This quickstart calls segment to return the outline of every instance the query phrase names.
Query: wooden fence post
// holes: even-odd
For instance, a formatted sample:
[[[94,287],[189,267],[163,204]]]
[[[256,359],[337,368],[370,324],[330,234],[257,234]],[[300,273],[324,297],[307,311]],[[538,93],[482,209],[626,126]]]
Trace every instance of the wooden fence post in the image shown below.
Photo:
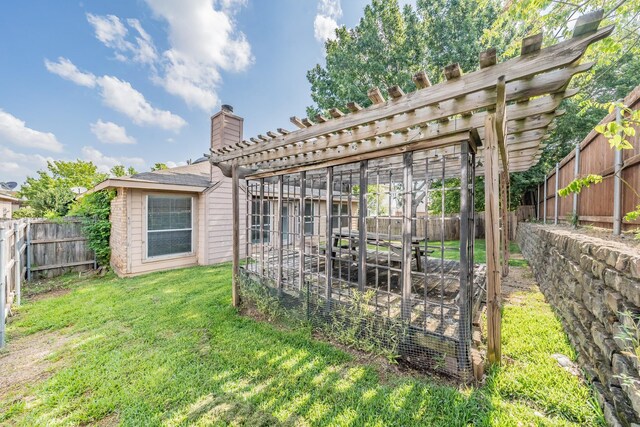
[[[488,334],[487,347],[488,358],[490,363],[500,364],[501,356],[501,286],[499,249],[500,235],[499,227],[498,186],[498,156],[497,137],[495,127],[495,114],[488,114],[485,120],[485,146],[484,150],[485,178],[485,229],[487,272],[487,330]]]
[[[27,281],[30,282],[32,273],[31,270],[32,257],[31,238],[31,222],[28,218],[27,222],[26,235],[26,265],[27,277]]]
[[[555,184],[554,205],[554,224],[557,225],[558,223],[558,217],[559,211],[558,213],[559,201],[558,197],[559,181],[559,163],[556,164],[555,173]]]
[[[6,230],[4,225],[0,223],[0,312],[0,348],[3,348],[5,344],[6,310],[6,292],[7,284],[5,266],[6,268],[5,257],[9,249],[5,247],[7,244]]]
[[[621,177],[623,161],[623,155],[622,150],[614,150],[614,192],[613,197],[614,201],[613,206],[613,235],[620,235],[622,230],[622,182]],[[617,105],[616,108],[616,121],[619,126],[621,125],[622,117],[620,109]]]
[[[16,303],[19,306],[21,303],[21,269],[20,244],[19,233],[20,229],[20,225],[17,221],[14,224],[14,279],[15,283]]]
[[[580,172],[580,142],[578,142],[576,146],[575,152],[574,163],[574,179],[578,179]],[[573,212],[576,222],[576,227],[579,222],[578,203],[578,199],[579,193],[573,193]]]

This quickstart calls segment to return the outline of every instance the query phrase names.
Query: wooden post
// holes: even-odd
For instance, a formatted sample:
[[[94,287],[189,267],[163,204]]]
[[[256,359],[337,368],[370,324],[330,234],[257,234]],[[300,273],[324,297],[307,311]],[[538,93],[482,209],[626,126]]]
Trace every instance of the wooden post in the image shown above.
[[[547,222],[547,174],[546,176],[545,174],[543,186],[544,184],[544,192],[543,211],[543,223],[546,224]]]
[[[325,237],[326,241],[325,246],[326,247],[325,254],[325,289],[326,307],[325,305],[326,314],[329,314],[331,310],[332,286],[332,268],[333,250],[332,215],[333,193],[333,167],[329,166],[326,172],[326,224]]]
[[[471,310],[472,281],[471,272],[473,268],[473,259],[469,259],[469,232],[470,218],[469,211],[474,209],[469,190],[469,179],[470,175],[469,166],[469,142],[466,141],[461,143],[460,208],[460,239],[459,246],[460,260],[459,264],[460,272],[459,309],[459,322],[460,336],[458,352],[458,367],[461,371],[468,366],[470,358],[469,349],[471,338],[472,321]]]
[[[402,318],[407,321],[411,319],[411,269],[412,247],[412,217],[411,219],[413,191],[412,193],[413,175],[413,152],[408,152],[403,154],[403,189],[404,193],[403,202],[403,224],[402,247],[402,280],[401,284],[402,288]]]
[[[5,266],[6,268],[5,255],[8,251],[7,247],[8,245],[6,231],[4,225],[0,224],[0,348],[3,348],[5,344],[5,338],[6,316],[7,311],[6,308],[6,301],[7,284]]]
[[[508,206],[508,181],[509,183],[508,171],[503,170],[500,175],[500,209],[502,224],[501,242],[502,262],[502,267],[501,274],[503,278],[508,276],[509,272],[509,252],[510,230],[510,226]]]
[[[31,281],[31,266],[32,260],[31,237],[31,224],[30,220],[27,220],[26,237],[26,255],[27,255],[26,259],[27,281]]]
[[[14,224],[14,242],[15,240],[14,249],[14,279],[15,283],[16,303],[19,306],[21,303],[21,267],[20,244],[19,233],[20,229],[20,225],[17,221]]]
[[[614,150],[614,166],[613,213],[613,235],[620,235],[622,230],[622,181],[621,177],[623,164],[623,155],[622,150]],[[620,109],[617,105],[616,108],[616,121],[618,125],[621,125],[622,117]]]
[[[265,214],[264,209],[264,193],[265,179],[261,177],[260,182],[260,205],[259,209],[260,219],[259,217],[260,225],[260,277],[263,281],[265,277],[265,250],[264,227],[264,218]]]
[[[540,213],[540,185],[537,186],[536,201],[536,219],[539,220],[541,216]]]
[[[578,179],[580,172],[580,144],[579,141],[576,145],[574,161],[574,179]],[[576,219],[576,226],[578,223],[579,214],[578,211],[578,199],[579,193],[573,193],[573,213]]]
[[[239,229],[240,225],[239,198],[239,184],[238,167],[235,161],[232,167],[232,252],[232,272],[233,276],[232,281],[232,303],[234,307],[238,307],[240,305],[239,282],[240,243],[240,238]]]
[[[281,296],[282,292],[283,280],[283,240],[284,236],[283,231],[283,189],[284,191],[283,182],[283,175],[277,175],[277,190],[278,192],[277,197],[276,220],[277,235],[276,244],[277,267],[276,268],[276,286],[278,291],[278,295]]]
[[[559,185],[559,163],[556,164],[555,173],[555,184],[554,205],[554,224],[557,225],[558,223],[558,217],[559,211],[558,213],[559,203],[558,195]]]
[[[366,267],[367,255],[367,240],[366,219],[368,214],[367,211],[367,197],[368,179],[367,172],[368,162],[365,160],[360,162],[359,183],[360,188],[359,195],[359,226],[359,247],[358,286],[360,292],[364,292],[366,285],[367,265]]]
[[[492,113],[485,118],[485,145],[484,149],[485,179],[485,226],[487,273],[487,330],[488,334],[487,349],[488,358],[490,363],[500,364],[501,358],[501,290],[499,245],[499,235],[498,177],[498,153],[497,138],[495,126],[495,117]]]
[[[305,217],[306,179],[306,172],[300,172],[300,202],[299,207],[300,219],[299,242],[299,290],[303,290],[305,275]]]

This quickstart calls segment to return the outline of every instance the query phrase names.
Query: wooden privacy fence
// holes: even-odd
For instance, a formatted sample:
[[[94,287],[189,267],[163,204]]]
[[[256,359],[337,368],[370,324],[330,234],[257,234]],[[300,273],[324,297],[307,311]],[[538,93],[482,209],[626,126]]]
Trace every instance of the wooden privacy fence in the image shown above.
[[[6,319],[10,312],[10,308],[14,302],[19,305],[21,301],[21,288],[22,282],[25,277],[30,280],[44,277],[48,278],[57,276],[70,271],[78,271],[96,267],[96,260],[94,251],[89,248],[88,243],[82,232],[82,222],[78,219],[67,219],[60,221],[55,221],[38,219],[0,221],[0,348],[4,345]]]
[[[460,240],[460,220],[459,216],[447,216],[443,217],[433,216],[426,221],[427,226],[426,235],[431,240]],[[366,219],[366,228],[368,233],[381,233],[398,236],[402,235],[402,218],[370,217]],[[515,236],[518,222],[529,220],[535,218],[535,206],[519,206],[516,211],[512,211],[508,213],[509,231],[508,235],[510,240],[515,240]],[[476,213],[475,224],[475,238],[480,239],[485,239],[485,217],[484,212]],[[425,236],[425,229],[421,230],[416,230],[417,236]],[[418,216],[422,215],[418,212]]]
[[[28,222],[24,220],[0,222],[0,348],[4,346],[5,342],[5,320],[9,314],[11,305],[15,299],[16,303],[20,305],[21,283],[25,270],[25,257]]]
[[[626,137],[633,144],[633,149],[619,151],[612,149],[604,136],[593,131],[547,175],[544,182],[537,189],[537,216],[546,223],[551,222],[555,224],[577,218],[577,222],[581,224],[613,229],[615,234],[619,234],[621,230],[631,230],[640,225],[640,221],[627,221],[623,218],[625,213],[633,210],[640,203],[640,199],[626,183],[640,191],[640,128],[636,128],[637,133],[635,137]],[[558,194],[558,190],[564,188],[574,179],[590,174],[603,175],[603,182],[584,189],[578,194],[561,198]],[[626,105],[635,110],[640,109],[640,86],[637,86],[623,101]],[[608,123],[616,120],[617,110],[603,118],[600,124]]]

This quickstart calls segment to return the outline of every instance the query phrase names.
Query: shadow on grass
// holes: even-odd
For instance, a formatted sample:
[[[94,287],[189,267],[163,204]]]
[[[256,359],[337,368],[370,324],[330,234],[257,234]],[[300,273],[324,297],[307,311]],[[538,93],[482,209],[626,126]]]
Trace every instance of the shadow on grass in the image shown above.
[[[276,425],[434,425],[451,426],[504,424],[522,419],[540,421],[530,406],[506,399],[501,374],[491,373],[487,388],[457,388],[439,384],[424,377],[415,378],[407,375],[381,375],[374,364],[364,364],[331,345],[312,339],[308,330],[285,330],[241,316],[230,305],[231,270],[229,265],[178,270],[123,280],[111,277],[89,281],[60,297],[28,303],[21,307],[19,319],[9,326],[9,341],[45,330],[57,330],[73,338],[59,353],[66,363],[50,377],[0,404],[0,421],[18,425],[67,424],[95,423],[116,416],[121,423],[131,425]]]

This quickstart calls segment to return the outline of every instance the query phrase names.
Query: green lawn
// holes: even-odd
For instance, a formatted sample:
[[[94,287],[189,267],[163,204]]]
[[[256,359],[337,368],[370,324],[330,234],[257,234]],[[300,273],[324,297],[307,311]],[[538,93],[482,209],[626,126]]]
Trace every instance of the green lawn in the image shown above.
[[[484,239],[476,239],[474,246],[474,261],[477,263],[486,263],[486,244]],[[517,256],[517,258],[509,258],[509,266],[523,267],[528,265],[526,260],[521,257],[521,253],[518,245],[514,242],[510,242],[510,253]],[[444,244],[445,248],[444,255],[445,259],[459,259],[459,240],[452,241],[445,241]],[[436,250],[436,255],[439,255],[440,252]]]
[[[117,423],[134,426],[161,425],[370,425],[374,426],[555,425],[600,425],[601,417],[588,387],[559,367],[550,354],[561,353],[574,357],[558,321],[537,292],[521,296],[520,302],[505,306],[503,336],[504,368],[492,372],[482,388],[443,386],[425,376],[388,373],[330,345],[313,339],[308,329],[293,331],[240,316],[230,305],[230,265],[186,269],[123,280],[112,276],[80,280],[67,277],[59,282],[72,289],[68,294],[26,302],[18,311],[18,316],[9,326],[9,347],[40,334],[56,334],[68,341],[48,359],[56,369],[23,387],[14,390],[0,402],[0,425],[109,425]]]

